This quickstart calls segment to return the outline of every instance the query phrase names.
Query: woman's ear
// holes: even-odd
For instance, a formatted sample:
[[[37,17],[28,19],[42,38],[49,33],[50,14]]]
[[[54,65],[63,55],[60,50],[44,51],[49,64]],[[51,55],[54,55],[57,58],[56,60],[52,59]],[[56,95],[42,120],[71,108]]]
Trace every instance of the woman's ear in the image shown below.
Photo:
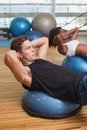
[[[53,45],[55,48],[58,44],[58,40],[57,35],[55,35],[53,41]]]

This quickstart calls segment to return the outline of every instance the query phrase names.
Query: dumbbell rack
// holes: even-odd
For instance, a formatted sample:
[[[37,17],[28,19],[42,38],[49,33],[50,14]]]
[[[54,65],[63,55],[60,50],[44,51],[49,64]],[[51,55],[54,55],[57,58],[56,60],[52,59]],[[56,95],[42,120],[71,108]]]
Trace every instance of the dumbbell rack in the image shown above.
[[[0,28],[0,40],[10,39],[11,37],[10,29],[8,28]]]

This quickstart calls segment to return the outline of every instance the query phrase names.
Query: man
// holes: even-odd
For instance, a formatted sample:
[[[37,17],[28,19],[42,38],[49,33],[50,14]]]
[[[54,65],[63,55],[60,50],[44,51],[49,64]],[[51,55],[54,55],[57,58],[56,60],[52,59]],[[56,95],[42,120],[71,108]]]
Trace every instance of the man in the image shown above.
[[[26,36],[25,35],[15,38],[12,42],[10,48],[11,50],[6,53],[4,59],[5,64],[7,65],[14,75],[17,80],[22,84],[24,88],[31,90],[38,90],[43,91],[56,98],[62,99],[70,101],[77,103],[81,103],[83,105],[87,104],[87,73],[79,73],[79,74],[66,69],[60,66],[54,64],[46,60],[45,60],[48,48],[48,38],[44,37],[34,40],[30,42]],[[37,54],[36,51],[36,50],[37,50]],[[34,49],[36,48],[38,49]]]

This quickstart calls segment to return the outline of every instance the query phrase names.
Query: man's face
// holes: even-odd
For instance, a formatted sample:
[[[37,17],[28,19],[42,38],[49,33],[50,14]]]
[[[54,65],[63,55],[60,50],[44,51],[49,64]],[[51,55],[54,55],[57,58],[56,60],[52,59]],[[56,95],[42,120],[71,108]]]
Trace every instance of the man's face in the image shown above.
[[[32,62],[34,59],[35,61],[36,55],[35,49],[34,49],[32,44],[31,44],[29,40],[28,40],[24,41],[24,43],[22,44],[22,48],[20,52],[21,55],[23,60],[27,61],[28,62]]]

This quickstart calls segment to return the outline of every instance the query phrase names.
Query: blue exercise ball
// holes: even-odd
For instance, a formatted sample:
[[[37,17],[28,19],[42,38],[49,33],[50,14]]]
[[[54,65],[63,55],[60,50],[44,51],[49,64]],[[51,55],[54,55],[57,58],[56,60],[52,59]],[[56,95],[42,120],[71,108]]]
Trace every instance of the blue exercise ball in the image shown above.
[[[76,72],[87,72],[87,60],[79,56],[70,56],[72,57],[67,57],[63,60],[62,65],[64,67],[68,69],[72,70]]]
[[[37,31],[30,31],[25,34],[28,36],[28,37],[30,41],[35,40],[35,39],[43,37],[43,34]]]
[[[31,29],[31,23],[24,17],[17,17],[13,19],[10,25],[10,30],[12,34],[12,35],[16,37],[16,36],[23,35]]]
[[[66,101],[57,99],[52,97],[45,93],[40,91],[32,91],[34,90],[28,91],[29,90],[25,91],[24,95],[22,99],[22,105],[23,107],[30,115],[44,118],[62,118],[67,117],[73,115],[79,110],[80,110],[81,106],[80,104],[76,104],[71,102]]]

